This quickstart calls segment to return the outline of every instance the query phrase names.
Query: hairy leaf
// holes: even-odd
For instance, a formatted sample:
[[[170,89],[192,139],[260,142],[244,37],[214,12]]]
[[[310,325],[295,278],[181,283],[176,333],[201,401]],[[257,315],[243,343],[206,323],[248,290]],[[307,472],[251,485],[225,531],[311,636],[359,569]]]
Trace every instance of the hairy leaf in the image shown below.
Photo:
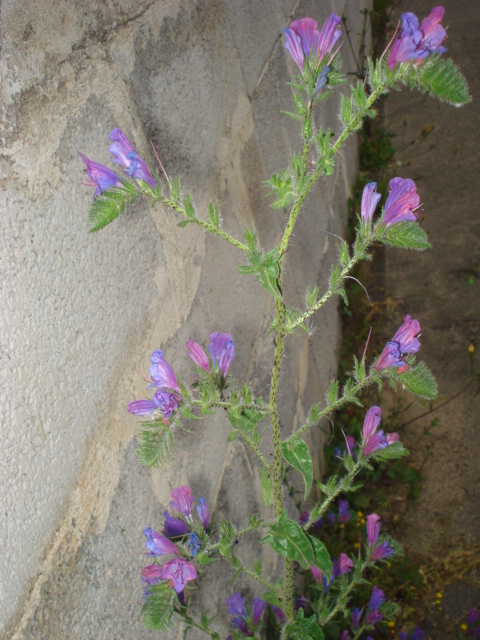
[[[304,481],[305,489],[305,494],[304,499],[306,500],[311,490],[313,479],[313,465],[308,446],[300,437],[295,437],[282,444],[282,454],[285,460],[294,468],[301,473]]]

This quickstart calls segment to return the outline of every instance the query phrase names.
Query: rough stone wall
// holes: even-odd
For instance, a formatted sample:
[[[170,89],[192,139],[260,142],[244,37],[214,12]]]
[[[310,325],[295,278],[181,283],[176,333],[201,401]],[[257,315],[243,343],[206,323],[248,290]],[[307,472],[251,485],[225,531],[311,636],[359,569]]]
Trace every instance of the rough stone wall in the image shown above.
[[[144,526],[160,527],[171,487],[187,482],[208,500],[213,515],[225,514],[242,525],[253,508],[263,513],[258,490],[242,493],[256,476],[250,455],[239,442],[227,444],[228,427],[221,415],[192,426],[192,433],[179,435],[173,464],[166,470],[151,472],[139,466],[134,455],[136,420],[125,412],[125,403],[144,396],[144,382],[135,371],[147,371],[149,354],[161,346],[173,368],[189,382],[185,343],[189,337],[205,344],[211,330],[232,332],[238,354],[231,371],[238,380],[252,380],[256,392],[267,395],[273,345],[264,335],[272,319],[272,301],[259,285],[240,276],[236,269],[243,257],[197,227],[177,228],[171,212],[139,202],[98,235],[88,235],[87,212],[93,191],[82,186],[83,166],[77,151],[108,165],[108,134],[115,127],[122,128],[153,167],[149,140],[153,140],[169,175],[180,175],[201,212],[208,199],[218,199],[227,230],[240,237],[245,224],[256,227],[265,248],[278,241],[285,213],[270,210],[260,181],[285,165],[285,158],[301,145],[295,123],[279,113],[290,108],[288,81],[294,65],[282,45],[281,28],[294,18],[310,15],[322,23],[332,11],[347,14],[354,51],[359,49],[363,1],[230,0],[60,0],[3,0],[0,6],[2,90],[1,120],[0,351],[0,487],[0,636],[7,638],[154,638],[139,623]],[[355,173],[354,144],[339,157],[334,178],[316,188],[298,225],[292,247],[286,293],[292,305],[303,297],[307,284],[325,284],[335,251],[334,240],[325,231],[341,233],[350,186]],[[322,396],[334,369],[339,326],[334,302],[316,320],[322,328],[309,342],[303,333],[290,339],[282,383],[283,425],[286,434],[304,419],[310,403]],[[200,579],[210,612],[222,609],[226,591],[214,587],[221,578],[229,588],[230,572]],[[339,130],[335,100],[320,108],[319,121]],[[353,54],[345,42],[342,53],[346,70],[354,69]]]

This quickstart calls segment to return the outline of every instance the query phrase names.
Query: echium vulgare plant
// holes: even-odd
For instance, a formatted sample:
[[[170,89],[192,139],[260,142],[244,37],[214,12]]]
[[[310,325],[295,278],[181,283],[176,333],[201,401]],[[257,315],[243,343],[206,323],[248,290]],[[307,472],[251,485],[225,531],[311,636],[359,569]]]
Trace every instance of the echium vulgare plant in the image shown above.
[[[246,264],[239,269],[246,277],[254,276],[272,297],[275,345],[268,399],[255,396],[247,381],[237,385],[228,377],[236,347],[227,327],[210,334],[208,347],[189,339],[186,353],[194,363],[197,378],[190,388],[183,383],[161,350],[152,351],[150,373],[150,398],[130,402],[127,410],[143,420],[137,443],[140,461],[152,467],[165,463],[176,430],[190,420],[203,418],[221,409],[231,424],[230,440],[240,438],[252,451],[260,469],[262,497],[272,516],[266,521],[254,513],[248,522],[240,523],[215,518],[203,496],[196,499],[187,484],[173,489],[164,522],[144,529],[148,562],[140,575],[144,585],[143,621],[147,627],[165,631],[177,619],[217,640],[221,637],[213,619],[192,612],[198,578],[203,572],[216,572],[216,560],[226,561],[258,583],[262,598],[247,599],[238,591],[227,594],[224,613],[232,616],[231,640],[266,637],[266,619],[270,620],[269,637],[304,640],[371,638],[381,620],[392,620],[397,608],[377,585],[367,586],[379,563],[400,553],[399,545],[381,531],[381,520],[375,512],[365,516],[360,548],[353,558],[343,552],[333,559],[321,538],[323,523],[349,520],[348,495],[360,488],[359,477],[377,461],[396,459],[407,454],[396,433],[387,433],[381,428],[382,414],[378,406],[366,407],[361,438],[345,434],[345,448],[337,451],[344,472],[317,483],[319,492],[297,520],[289,516],[284,479],[289,467],[302,474],[305,501],[313,487],[312,453],[302,437],[329,415],[351,403],[362,406],[358,395],[373,384],[380,390],[385,381],[426,399],[436,398],[436,383],[426,364],[415,359],[420,347],[420,322],[407,315],[380,355],[372,360],[353,358],[353,375],[342,388],[334,379],[324,397],[311,406],[307,420],[287,437],[283,437],[279,419],[278,398],[283,355],[288,336],[306,325],[318,310],[337,294],[346,301],[344,282],[358,262],[370,258],[369,249],[376,243],[407,249],[425,250],[430,245],[417,219],[420,200],[414,180],[394,176],[386,194],[379,194],[375,183],[365,184],[353,243],[342,241],[324,293],[315,285],[308,289],[303,309],[287,305],[281,285],[285,274],[285,257],[303,204],[317,182],[333,174],[336,157],[349,137],[375,114],[374,105],[382,95],[406,85],[459,107],[470,100],[466,82],[455,64],[444,55],[443,7],[437,5],[422,22],[408,12],[380,59],[368,59],[366,79],[352,84],[340,98],[340,132],[321,129],[313,117],[318,104],[335,95],[335,87],[347,83],[340,62],[341,18],[333,13],[320,30],[313,18],[300,18],[284,29],[284,45],[296,64],[296,75],[291,84],[293,111],[286,114],[300,123],[303,146],[290,160],[287,168],[273,175],[268,182],[274,208],[289,210],[280,243],[263,252],[255,230],[246,228],[243,239],[236,239],[223,228],[217,204],[209,204],[206,217],[200,215],[178,180],[150,169],[120,128],[110,132],[110,148],[118,173],[83,156],[90,185],[96,188],[89,215],[93,232],[106,226],[140,195],[173,211],[180,219],[179,225],[196,224],[223,239],[243,255]],[[281,557],[282,575],[266,575],[259,562],[247,568],[237,555],[243,539],[255,529],[263,534],[260,540]],[[408,637],[424,637],[417,628]],[[271,438],[264,438],[268,422]],[[382,196],[387,198],[379,211]]]

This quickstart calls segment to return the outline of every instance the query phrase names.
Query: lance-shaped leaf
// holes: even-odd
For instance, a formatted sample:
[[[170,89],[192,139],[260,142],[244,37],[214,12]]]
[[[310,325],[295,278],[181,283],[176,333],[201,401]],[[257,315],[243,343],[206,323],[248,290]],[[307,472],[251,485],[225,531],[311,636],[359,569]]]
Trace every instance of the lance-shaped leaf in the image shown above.
[[[418,224],[414,222],[404,221],[387,227],[382,235],[378,237],[378,241],[391,246],[422,250],[426,249],[431,247],[425,232]]]
[[[311,567],[315,562],[315,555],[311,543],[297,522],[288,519],[285,510],[281,515],[277,523],[274,523],[265,537],[261,539],[260,543],[267,543],[278,553],[284,557],[299,562],[302,568],[307,569]]]
[[[138,194],[136,185],[131,183],[125,182],[121,188],[111,188],[102,192],[98,197],[94,199],[90,207],[88,215],[90,226],[90,233],[95,232],[100,230],[115,220],[124,210],[126,205],[134,203]]]
[[[418,68],[418,74],[419,84],[422,89],[447,102],[455,106],[459,106],[471,102],[472,99],[469,93],[467,82],[461,71],[451,59],[438,56],[431,56],[422,64]]]
[[[309,536],[309,539],[313,547],[315,556],[315,566],[322,571],[328,582],[331,578],[333,573],[333,568],[330,556],[324,544],[319,540],[313,536]]]
[[[252,439],[255,444],[258,444],[258,435],[257,424],[261,421],[265,414],[261,412],[250,409],[246,409],[239,405],[237,405],[228,411],[227,416],[234,429],[243,433]]]
[[[168,582],[160,582],[159,584],[148,587],[149,596],[142,608],[141,616],[143,623],[147,628],[165,632],[172,624],[172,617],[174,605],[176,598],[174,590],[168,584]]]
[[[419,364],[409,369],[398,377],[408,390],[414,394],[420,397],[433,400],[437,397],[437,387],[435,379],[432,373],[426,365],[422,361]]]
[[[298,437],[287,440],[289,441],[282,443],[282,454],[285,460],[294,468],[302,474],[305,486],[305,500],[306,500],[311,490],[313,479],[313,468],[312,461],[307,444],[301,439],[301,438]]]

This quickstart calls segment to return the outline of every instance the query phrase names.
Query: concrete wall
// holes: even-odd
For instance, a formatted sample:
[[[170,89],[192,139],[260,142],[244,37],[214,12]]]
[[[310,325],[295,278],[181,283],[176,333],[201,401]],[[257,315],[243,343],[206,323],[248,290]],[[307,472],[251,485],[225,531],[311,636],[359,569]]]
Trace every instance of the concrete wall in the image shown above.
[[[295,66],[282,46],[281,29],[295,17],[310,15],[322,23],[332,11],[347,13],[354,50],[359,48],[363,1],[227,0],[80,0],[2,0],[1,11],[2,118],[0,252],[0,405],[2,454],[0,458],[0,636],[7,638],[154,638],[139,623],[144,526],[160,527],[171,487],[189,482],[197,495],[205,495],[216,518],[223,513],[243,525],[251,509],[263,510],[257,491],[242,493],[256,475],[250,455],[239,442],[226,445],[228,427],[222,415],[192,425],[192,434],[180,434],[173,463],[167,470],[151,472],[137,465],[133,442],[137,421],[124,410],[128,401],[145,396],[144,383],[135,371],[147,371],[149,354],[160,346],[175,369],[189,382],[185,343],[189,337],[205,344],[211,330],[232,332],[238,354],[231,371],[238,380],[251,380],[257,393],[267,394],[273,344],[264,334],[272,319],[271,299],[255,281],[241,278],[236,269],[243,257],[198,228],[178,229],[170,212],[140,201],[104,232],[88,235],[87,213],[93,191],[82,186],[83,167],[77,151],[108,164],[108,134],[115,127],[121,127],[153,167],[149,141],[153,140],[169,175],[180,175],[201,210],[209,198],[219,200],[226,228],[239,237],[245,224],[256,227],[265,248],[278,241],[285,214],[269,209],[260,181],[285,165],[285,158],[301,145],[295,123],[279,113],[290,108],[288,80]],[[334,178],[316,188],[294,237],[286,293],[292,305],[303,297],[307,284],[325,283],[335,248],[325,230],[341,233],[350,185],[355,174],[355,148],[352,143],[339,159]],[[303,418],[311,402],[322,396],[335,367],[338,327],[335,302],[316,319],[321,328],[309,342],[303,333],[290,339],[282,387],[283,421],[286,434]],[[226,587],[218,590],[218,574],[203,576],[200,590],[211,611],[222,610],[232,573],[222,572]],[[338,131],[337,106],[335,100],[320,108],[319,120]],[[341,51],[348,71],[355,67],[347,42]]]

